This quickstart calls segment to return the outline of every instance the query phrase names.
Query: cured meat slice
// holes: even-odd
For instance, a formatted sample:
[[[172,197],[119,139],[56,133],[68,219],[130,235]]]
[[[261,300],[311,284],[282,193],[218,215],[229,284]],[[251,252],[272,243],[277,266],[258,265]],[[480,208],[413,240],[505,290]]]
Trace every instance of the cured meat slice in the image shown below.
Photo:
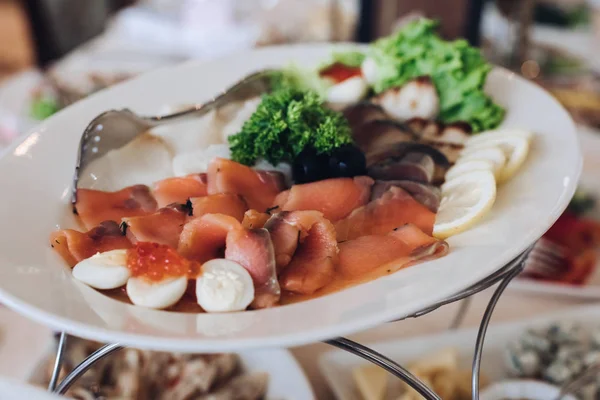
[[[173,203],[186,203],[189,198],[193,198],[205,196],[207,195],[207,174],[203,173],[198,174],[192,174],[182,177],[178,177],[168,178],[155,183],[153,186],[153,194],[159,207],[164,207]]]
[[[363,236],[356,239],[347,241],[339,244],[339,258],[338,273],[347,278],[361,278],[380,267],[385,267],[388,273],[392,273],[398,270],[423,260],[442,257],[447,253],[449,248],[446,242],[434,238],[426,234],[415,225],[407,224],[392,231],[386,235],[377,235]]]
[[[279,301],[281,292],[279,283],[277,279],[273,246],[269,233],[266,229],[261,228],[257,229],[236,229],[229,231],[226,240],[225,258],[236,262],[243,266],[251,274],[255,288],[255,296],[254,300],[251,304],[251,308],[264,308],[276,305]]]
[[[230,160],[221,158],[215,158],[210,164],[208,170],[208,194],[227,193],[232,193],[241,195],[246,201],[250,208],[262,211],[265,210],[272,205],[275,198],[285,187],[285,182],[283,174],[279,172],[265,171],[258,171],[246,166]]]
[[[246,203],[240,195],[229,193],[221,193],[206,196],[204,197],[196,197],[190,199],[194,217],[199,217],[206,214],[222,214],[231,216],[235,218],[239,221],[243,221],[244,214],[248,208]]]
[[[202,263],[215,258],[222,258],[224,253],[227,235],[230,231],[242,228],[240,222],[231,216],[220,214],[206,214],[200,217],[192,219],[184,225],[179,240],[177,248],[179,253],[186,258],[197,261]]]
[[[263,228],[265,224],[271,216],[270,214],[262,212],[255,210],[247,210],[242,221],[243,228],[252,229]]]
[[[176,249],[179,242],[179,238],[189,213],[189,209],[185,206],[180,204],[172,204],[172,205],[162,208],[152,214],[138,217],[124,218],[123,221],[126,225],[126,235],[132,243],[143,242],[150,242],[167,245]]]
[[[107,192],[89,189],[78,189],[76,197],[77,200],[74,209],[79,216],[86,229],[90,229],[104,221],[113,221],[120,223],[122,218],[146,215],[154,212],[157,208],[157,203],[147,186],[143,185],[134,185],[115,192]]]
[[[280,283],[282,288],[290,292],[301,294],[311,294],[328,284],[334,278],[338,257],[338,248],[335,229],[332,223],[323,217],[322,213],[315,211],[296,211],[292,212],[283,212],[274,216],[267,222],[266,228],[271,229],[278,269],[280,270]]]
[[[334,222],[348,216],[353,210],[366,204],[369,200],[372,186],[374,182],[371,178],[364,176],[352,178],[336,178],[303,184],[295,185],[290,189],[279,194],[275,200],[275,206],[279,206],[278,211],[315,210],[321,212],[326,219]]]
[[[106,221],[86,232],[81,232],[70,229],[66,229],[53,232],[50,237],[50,244],[71,267],[75,266],[78,262],[92,256],[96,253],[119,249],[126,249],[132,246],[131,242],[125,237],[119,225],[113,221]]]
[[[415,225],[429,236],[432,232],[436,214],[417,201],[403,189],[393,186],[388,189],[381,197],[354,211],[346,218],[335,223],[338,242],[355,239],[361,236],[374,235],[384,235],[398,227],[411,223]]]

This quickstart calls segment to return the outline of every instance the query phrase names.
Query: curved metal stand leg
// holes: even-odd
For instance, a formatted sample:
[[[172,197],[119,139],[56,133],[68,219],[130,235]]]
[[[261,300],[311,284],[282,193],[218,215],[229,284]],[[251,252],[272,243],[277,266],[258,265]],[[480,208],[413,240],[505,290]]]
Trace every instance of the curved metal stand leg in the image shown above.
[[[408,371],[395,362],[379,353],[371,349],[360,344],[345,338],[339,338],[330,340],[324,342],[328,344],[349,352],[354,354],[383,368],[392,374],[401,379],[415,390],[427,400],[442,400],[439,396]]]
[[[487,306],[482,319],[478,333],[476,343],[473,359],[472,370],[472,400],[479,400],[479,379],[483,347],[485,337],[490,320],[495,307],[500,297],[510,282],[521,272],[524,267],[524,261],[519,267],[504,277],[495,291]]]
[[[116,344],[108,344],[97,350],[77,366],[74,370],[70,372],[54,390],[53,392],[59,394],[64,394],[75,381],[95,364],[94,363],[107,356],[123,348],[123,346]]]
[[[460,303],[459,308],[454,318],[449,327],[450,330],[454,330],[458,328],[462,323],[465,317],[470,305],[472,301],[472,297],[467,297],[460,301]]]
[[[65,332],[61,332],[58,344],[57,352],[52,374],[48,387],[48,390],[51,392],[55,390],[60,373],[66,345],[67,338],[67,334]]]

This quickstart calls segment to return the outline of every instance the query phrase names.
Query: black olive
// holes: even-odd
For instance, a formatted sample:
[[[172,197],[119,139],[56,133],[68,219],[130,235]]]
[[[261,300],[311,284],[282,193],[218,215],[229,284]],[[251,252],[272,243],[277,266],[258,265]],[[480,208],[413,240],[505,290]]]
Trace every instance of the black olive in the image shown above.
[[[312,147],[307,147],[297,156],[292,164],[292,176],[295,183],[306,183],[321,180],[327,178],[327,157],[324,155],[319,155]]]
[[[357,147],[353,145],[347,145],[334,149],[329,156],[328,163],[328,173],[329,177],[353,177],[367,174],[366,161],[364,153]]]

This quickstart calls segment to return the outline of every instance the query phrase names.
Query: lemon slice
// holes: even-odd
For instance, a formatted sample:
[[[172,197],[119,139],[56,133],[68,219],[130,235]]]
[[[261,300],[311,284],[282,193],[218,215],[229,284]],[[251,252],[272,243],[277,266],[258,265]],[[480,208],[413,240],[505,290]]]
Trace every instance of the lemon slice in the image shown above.
[[[476,144],[480,144],[497,138],[510,137],[515,137],[513,136],[521,137],[525,139],[529,142],[533,139],[533,132],[525,130],[509,128],[510,129],[501,129],[486,131],[480,133],[470,137],[465,144],[466,147],[471,146]]]
[[[481,160],[473,159],[458,163],[453,166],[446,172],[445,179],[447,181],[454,179],[454,178],[469,172],[477,171],[481,170],[494,171],[494,165],[491,161],[487,160]]]
[[[466,155],[474,153],[481,149],[491,147],[496,147],[503,151],[506,157],[506,162],[498,178],[499,183],[506,181],[512,177],[520,168],[523,164],[529,152],[530,143],[527,138],[520,136],[496,136],[498,137],[489,138],[484,142],[469,145],[465,148],[464,153]]]
[[[436,218],[433,230],[433,236],[442,239],[465,231],[482,219],[493,206],[496,196],[496,182],[493,173],[489,171],[481,170],[464,174],[446,182],[442,186],[442,200]]]
[[[455,164],[458,165],[468,161],[478,160],[489,161],[492,165],[492,172],[496,178],[500,178],[506,163],[506,155],[499,147],[489,146],[491,147],[465,148]]]

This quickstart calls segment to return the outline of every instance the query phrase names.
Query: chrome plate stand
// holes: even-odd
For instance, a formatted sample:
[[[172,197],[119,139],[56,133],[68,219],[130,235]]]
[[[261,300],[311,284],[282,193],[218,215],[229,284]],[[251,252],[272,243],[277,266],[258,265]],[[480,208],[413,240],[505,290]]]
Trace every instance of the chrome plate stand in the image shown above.
[[[479,379],[481,360],[485,336],[494,309],[500,297],[510,282],[523,270],[523,269],[531,247],[495,273],[480,282],[457,294],[433,306],[402,319],[419,317],[447,304],[462,300],[463,301],[449,329],[455,329],[460,325],[465,315],[471,300],[471,296],[488,288],[497,283],[499,284],[488,304],[481,321],[475,345],[472,367],[472,400],[479,400]],[[389,358],[359,343],[341,337],[325,341],[328,344],[356,355],[383,368],[405,382],[427,400],[442,400],[435,392],[404,368]],[[67,338],[66,333],[62,332],[60,336],[53,373],[49,384],[48,391],[58,394],[65,394],[72,384],[98,361],[124,347],[118,344],[108,344],[100,348],[84,360],[58,384]]]

